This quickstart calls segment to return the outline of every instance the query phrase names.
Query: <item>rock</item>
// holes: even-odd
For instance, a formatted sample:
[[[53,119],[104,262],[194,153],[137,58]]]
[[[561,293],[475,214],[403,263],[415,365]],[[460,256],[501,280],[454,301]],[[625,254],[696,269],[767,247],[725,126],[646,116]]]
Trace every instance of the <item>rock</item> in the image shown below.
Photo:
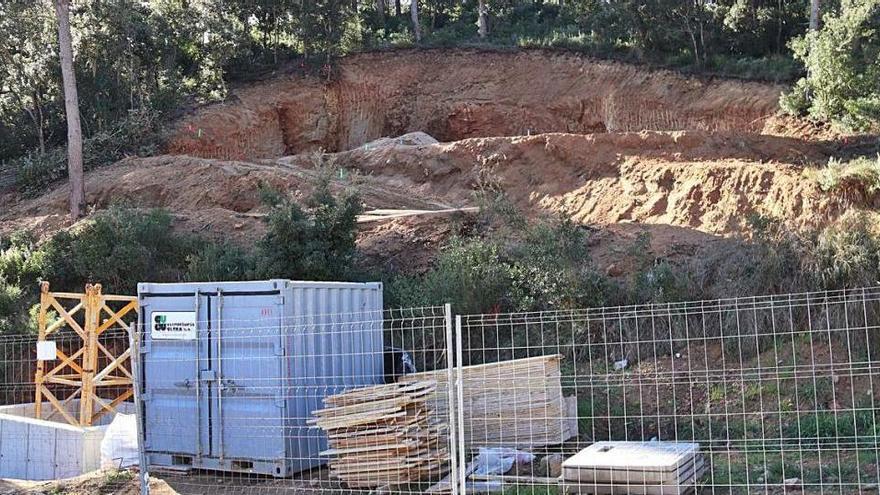
[[[614,369],[619,371],[620,370],[627,368],[628,364],[628,360],[626,359],[621,359],[623,360],[616,361],[614,364]]]
[[[786,487],[799,487],[801,484],[801,480],[798,478],[788,478],[783,481],[783,485]]]
[[[383,137],[367,143],[361,146],[362,149],[371,150],[391,146],[416,146],[432,144],[436,144],[440,141],[423,132],[418,131],[409,133],[393,138]]]

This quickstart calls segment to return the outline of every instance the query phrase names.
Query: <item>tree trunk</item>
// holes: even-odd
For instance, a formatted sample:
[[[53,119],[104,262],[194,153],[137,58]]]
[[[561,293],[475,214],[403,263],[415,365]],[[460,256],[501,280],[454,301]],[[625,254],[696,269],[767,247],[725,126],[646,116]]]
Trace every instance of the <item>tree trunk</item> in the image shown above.
[[[775,52],[778,54],[782,52],[783,46],[782,37],[783,39],[783,20],[785,15],[784,4],[783,0],[778,0],[777,3],[777,35]]]
[[[410,9],[415,39],[417,43],[421,41],[421,30],[419,18],[418,8],[418,4],[417,0],[410,0]]]
[[[395,0],[395,13],[398,17],[402,15],[402,9],[401,0]]]
[[[820,4],[820,0],[811,0],[810,23],[810,31],[818,31],[820,27],[821,17]]]
[[[377,12],[378,12],[383,23],[384,24],[386,16],[386,0],[376,0],[375,5]]]
[[[479,0],[478,7],[478,34],[480,38],[485,38],[488,33],[488,15],[487,8],[485,0]]]
[[[42,101],[35,94],[35,101],[38,102],[36,105],[38,117],[38,133],[40,152],[41,154],[45,154],[46,150],[45,139],[45,119],[44,117]]]
[[[57,18],[59,42],[59,50],[62,72],[65,101],[65,109],[68,131],[68,169],[70,188],[70,213],[73,220],[77,219],[82,215],[85,201],[83,171],[82,136],[75,75],[73,64],[73,56],[69,9],[69,0],[55,0],[55,7]]]

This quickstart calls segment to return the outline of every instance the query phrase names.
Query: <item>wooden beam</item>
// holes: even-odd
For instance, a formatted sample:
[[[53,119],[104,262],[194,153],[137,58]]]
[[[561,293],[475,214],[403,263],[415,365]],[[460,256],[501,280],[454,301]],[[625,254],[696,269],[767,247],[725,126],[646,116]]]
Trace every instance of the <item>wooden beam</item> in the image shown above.
[[[94,414],[91,419],[92,424],[98,419],[105,414],[109,412],[114,412],[117,406],[124,401],[133,396],[133,389],[128,389],[115,399],[109,404],[107,404],[102,401],[100,403],[102,408]]]
[[[138,307],[137,301],[131,301],[118,311],[114,312],[102,302],[102,309],[106,310],[111,317],[99,326],[96,331],[99,335],[116,323],[121,322],[121,319],[127,314]]]
[[[67,324],[73,330],[84,340],[86,339],[86,335],[82,327],[73,319],[71,314],[66,311],[57,301],[55,298],[51,298],[49,302],[53,308],[54,308]]]
[[[83,370],[74,360],[82,354],[83,350],[81,347],[76,353],[69,357],[65,355],[62,351],[56,349],[56,355],[63,361],[45,375],[44,379],[52,376],[59,372],[63,368],[68,366],[78,373],[81,374]]]
[[[125,360],[129,358],[130,354],[130,349],[128,349],[110,363],[103,369],[95,375],[94,379],[96,382],[100,382],[103,379],[110,373],[114,370],[120,367]]]
[[[43,387],[43,392],[52,404],[61,415],[72,425],[79,425],[79,422],[65,410],[56,397],[47,388]]]
[[[100,284],[86,285],[84,293],[49,293],[49,284],[44,282],[41,286],[40,312],[38,319],[40,342],[46,341],[47,337],[65,327],[70,327],[82,340],[82,345],[69,356],[63,350],[56,350],[56,357],[61,361],[47,373],[45,361],[39,361],[34,379],[36,385],[35,400],[35,415],[41,418],[43,397],[48,398],[54,409],[50,415],[61,413],[69,423],[85,426],[91,425],[97,417],[114,409],[120,403],[133,395],[132,375],[125,362],[131,359],[130,349],[117,356],[113,353],[99,339],[100,335],[116,325],[124,325],[123,319],[138,307],[137,299],[133,296],[103,295]],[[55,385],[75,387],[62,404],[67,405],[76,396],[80,399],[78,420],[65,410],[54,394],[45,386],[47,382]],[[108,403],[96,394],[97,388],[110,386],[127,387],[114,401]],[[47,321],[49,309],[58,312],[59,319],[51,324]],[[111,302],[126,302],[119,310],[115,311],[106,303]],[[109,359],[109,363],[101,369],[97,369],[104,356]],[[66,310],[67,300],[76,301],[72,308]],[[79,323],[75,317],[81,314],[83,323]],[[96,403],[101,407],[97,414],[94,409]],[[104,313],[110,317],[101,322]],[[58,300],[65,300],[64,305]]]

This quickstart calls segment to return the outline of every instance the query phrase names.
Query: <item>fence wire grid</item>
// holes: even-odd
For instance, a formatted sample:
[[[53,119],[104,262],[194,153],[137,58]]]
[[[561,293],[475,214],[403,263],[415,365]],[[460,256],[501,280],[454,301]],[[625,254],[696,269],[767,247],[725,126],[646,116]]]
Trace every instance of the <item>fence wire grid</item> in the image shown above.
[[[268,493],[598,493],[858,493],[876,490],[880,474],[878,430],[880,286],[850,290],[572,310],[454,316],[448,306],[281,318],[264,315],[254,318],[199,321],[194,340],[157,340],[142,323],[131,337],[140,437],[140,477],[153,493]],[[34,401],[35,337],[5,335],[0,341],[3,404],[12,405]],[[666,450],[654,464],[627,449]],[[27,442],[24,434],[9,438],[4,428],[2,442]],[[605,463],[599,453],[622,452]]]

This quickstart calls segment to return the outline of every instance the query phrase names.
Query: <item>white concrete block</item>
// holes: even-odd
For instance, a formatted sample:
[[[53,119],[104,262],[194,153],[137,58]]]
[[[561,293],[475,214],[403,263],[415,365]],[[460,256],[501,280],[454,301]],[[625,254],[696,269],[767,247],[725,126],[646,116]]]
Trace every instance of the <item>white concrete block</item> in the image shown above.
[[[27,479],[28,430],[29,426],[28,423],[19,421],[5,421],[0,418],[0,477],[5,478]]]
[[[109,414],[102,417],[101,426],[82,427],[69,425],[56,415],[54,421],[33,418],[34,409],[33,404],[19,404],[0,407],[0,478],[7,478],[37,480],[47,480],[67,478],[77,476],[100,468],[100,446],[107,425],[112,419],[113,415]],[[122,411],[133,411],[133,404],[123,404]],[[48,404],[43,407],[45,417],[53,408]],[[75,409],[78,401],[71,401],[70,407]]]
[[[25,478],[31,480],[39,480],[54,479],[55,475],[56,447],[55,443],[56,439],[56,429],[42,425],[27,423],[28,430],[26,475]]]

